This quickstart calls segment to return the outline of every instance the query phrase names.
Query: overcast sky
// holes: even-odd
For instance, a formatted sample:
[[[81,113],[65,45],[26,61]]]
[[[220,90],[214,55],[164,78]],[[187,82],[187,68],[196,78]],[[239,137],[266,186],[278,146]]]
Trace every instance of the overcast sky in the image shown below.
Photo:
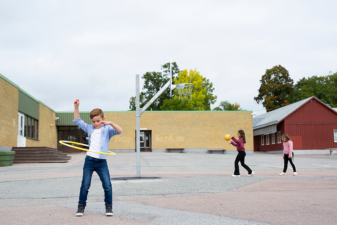
[[[128,111],[130,97],[135,95],[135,74],[143,74],[148,71],[160,71],[161,65],[171,60],[176,61],[180,69],[196,69],[213,83],[218,99],[213,108],[223,101],[237,102],[245,109],[259,113],[264,112],[261,104],[257,104],[253,99],[260,85],[259,81],[266,70],[280,64],[286,68],[295,82],[304,77],[328,75],[330,71],[337,72],[337,32],[336,17],[337,1],[294,1],[226,1],[198,0],[162,1],[121,1],[49,0],[34,1],[0,0],[0,73],[7,77],[33,96],[57,111],[73,111],[73,99],[79,98],[81,102],[80,110],[85,112],[97,107],[107,111]]]

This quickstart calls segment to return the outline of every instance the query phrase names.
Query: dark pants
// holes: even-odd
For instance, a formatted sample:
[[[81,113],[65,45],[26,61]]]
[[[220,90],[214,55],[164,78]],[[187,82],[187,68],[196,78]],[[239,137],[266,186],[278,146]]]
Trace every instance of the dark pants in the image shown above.
[[[105,204],[113,205],[112,204],[112,189],[109,172],[106,160],[104,159],[98,159],[88,156],[86,156],[84,165],[83,170],[82,184],[81,185],[79,201],[78,203],[83,205],[86,206],[86,202],[89,190],[91,183],[92,175],[95,170],[98,175],[102,183],[102,184],[105,194],[105,200],[104,198]]]
[[[235,168],[234,175],[240,175],[239,168],[239,162],[241,162],[241,164],[248,172],[250,175],[252,172],[252,171],[244,162],[246,154],[246,152],[244,151],[238,151],[238,154],[235,160]]]
[[[292,163],[292,158],[289,159],[289,155],[287,154],[285,154],[284,157],[284,168],[283,172],[286,173],[288,165],[288,162],[289,160],[294,172],[296,172],[296,168],[293,162]]]

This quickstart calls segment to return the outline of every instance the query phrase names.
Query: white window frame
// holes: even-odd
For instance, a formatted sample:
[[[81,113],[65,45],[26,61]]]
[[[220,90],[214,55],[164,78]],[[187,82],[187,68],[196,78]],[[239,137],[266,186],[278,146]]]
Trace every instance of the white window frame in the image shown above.
[[[266,135],[266,145],[270,145],[269,135],[270,134]]]
[[[264,146],[264,135],[261,135],[261,146]]]
[[[272,140],[272,144],[275,144],[275,133],[271,134],[272,136],[271,135],[272,139],[271,137]]]
[[[335,128],[334,133],[334,142],[337,142],[337,130]]]
[[[277,142],[278,144],[282,143],[281,136],[281,131],[278,131],[277,134]]]

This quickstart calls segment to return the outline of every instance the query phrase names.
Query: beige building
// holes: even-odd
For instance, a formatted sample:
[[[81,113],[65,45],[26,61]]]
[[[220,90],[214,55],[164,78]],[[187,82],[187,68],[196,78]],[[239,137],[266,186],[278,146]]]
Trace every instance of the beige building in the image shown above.
[[[246,134],[247,142],[245,146],[248,153],[253,153],[253,123],[250,111],[151,111],[146,111],[141,118],[141,151],[165,152],[169,148],[183,148],[184,152],[207,153],[210,148],[225,148],[227,153],[235,153],[237,149],[224,140],[224,135],[228,133],[236,136],[239,129],[245,130]],[[57,148],[66,152],[71,150],[59,145],[57,140],[69,140],[84,143],[88,143],[88,135],[84,132],[78,129],[72,121],[73,117],[73,112],[56,112],[24,91],[18,86],[2,75],[0,73],[0,116],[0,150],[9,150],[13,147],[20,146],[43,146]],[[127,111],[123,112],[105,112],[105,116],[106,120],[112,121],[121,126],[123,130],[123,133],[112,138],[110,142],[109,149],[119,152],[135,152],[135,145],[136,115],[134,111]],[[90,123],[89,112],[80,112],[81,117],[85,122]]]

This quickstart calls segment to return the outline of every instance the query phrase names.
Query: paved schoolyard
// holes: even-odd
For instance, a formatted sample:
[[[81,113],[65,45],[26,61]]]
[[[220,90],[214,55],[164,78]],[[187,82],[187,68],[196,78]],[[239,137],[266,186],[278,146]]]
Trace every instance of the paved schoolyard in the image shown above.
[[[234,160],[236,155],[232,154],[195,154],[173,153],[141,153],[142,176],[155,179],[127,179],[135,176],[136,153],[120,153],[108,159],[112,182],[114,197],[114,217],[110,218],[104,216],[103,190],[97,174],[93,178],[92,185],[89,192],[89,197],[84,216],[79,218],[74,216],[76,211],[83,165],[85,154],[72,154],[72,159],[69,163],[59,164],[16,164],[10,167],[0,167],[0,212],[1,224],[141,224],[285,224],[336,224],[337,218],[337,155],[295,155],[295,161],[298,171],[298,176],[294,177],[290,165],[286,176],[282,177],[277,175],[282,169],[282,155],[259,153],[252,155],[247,155],[246,162],[255,172],[255,176],[247,178],[247,172],[241,169],[241,178],[232,178]]]

